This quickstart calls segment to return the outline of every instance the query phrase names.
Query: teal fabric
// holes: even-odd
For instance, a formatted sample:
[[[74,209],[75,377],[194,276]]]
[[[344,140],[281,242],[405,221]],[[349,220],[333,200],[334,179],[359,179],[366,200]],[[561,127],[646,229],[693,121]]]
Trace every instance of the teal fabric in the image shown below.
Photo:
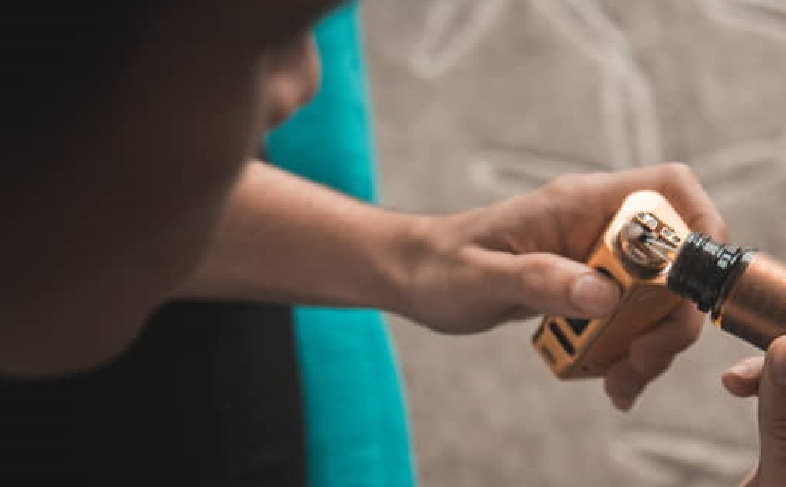
[[[415,484],[404,402],[395,359],[387,330],[380,313],[369,310],[349,310],[310,308],[296,308],[296,338],[303,381],[307,432],[308,478],[310,487],[349,487],[356,486],[409,487]],[[358,5],[353,3],[336,12],[317,27],[316,32],[323,65],[322,85],[315,99],[266,140],[269,159],[284,168],[364,200],[373,201],[375,197],[375,179],[366,81],[358,25]]]

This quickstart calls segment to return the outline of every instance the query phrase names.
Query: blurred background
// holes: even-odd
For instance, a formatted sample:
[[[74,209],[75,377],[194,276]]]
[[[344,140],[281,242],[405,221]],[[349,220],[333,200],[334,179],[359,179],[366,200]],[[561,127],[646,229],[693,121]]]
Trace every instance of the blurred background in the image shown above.
[[[786,259],[786,230],[781,224],[786,206],[786,1],[769,0],[377,0],[364,3],[365,36],[371,70],[384,204],[418,212],[451,212],[528,191],[565,172],[619,169],[675,160],[691,163],[730,223],[733,241],[753,245]],[[438,336],[397,319],[391,319],[405,376],[422,486],[431,487],[490,486],[583,486],[698,487],[733,486],[755,461],[755,402],[733,399],[723,393],[718,376],[729,365],[755,351],[708,326],[699,344],[678,359],[669,374],[649,389],[631,414],[614,413],[598,382],[558,383],[528,346],[534,322],[512,325],[483,336],[464,338]]]

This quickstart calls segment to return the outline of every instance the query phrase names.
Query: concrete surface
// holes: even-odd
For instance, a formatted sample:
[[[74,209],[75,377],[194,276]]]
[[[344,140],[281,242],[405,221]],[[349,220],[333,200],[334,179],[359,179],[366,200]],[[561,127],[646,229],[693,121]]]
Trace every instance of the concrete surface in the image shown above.
[[[680,159],[691,163],[730,222],[734,240],[758,246],[786,259],[786,231],[781,223],[786,201],[786,2],[774,0],[370,0],[364,7],[383,179],[384,202],[393,207],[426,212],[457,210],[527,191],[564,172],[630,167]],[[422,484],[429,487],[496,486],[571,486],[710,487],[734,486],[755,456],[754,403],[732,399],[722,392],[718,376],[726,366],[753,350],[708,327],[700,343],[680,358],[667,376],[651,387],[632,414],[624,415],[612,411],[597,382],[569,384],[555,382],[528,347],[532,323],[511,326],[481,337],[453,338],[434,335],[396,319],[394,327],[407,383]]]

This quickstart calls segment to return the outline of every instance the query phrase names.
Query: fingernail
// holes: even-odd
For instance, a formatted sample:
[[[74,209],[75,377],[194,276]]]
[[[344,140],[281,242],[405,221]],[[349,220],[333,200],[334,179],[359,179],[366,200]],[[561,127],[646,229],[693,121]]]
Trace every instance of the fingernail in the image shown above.
[[[582,276],[573,283],[571,290],[571,300],[573,305],[584,311],[593,317],[605,316],[610,313],[619,301],[619,287],[610,280],[595,273],[590,273]]]
[[[732,366],[729,370],[729,372],[742,378],[749,379],[755,377],[757,373],[757,369],[755,365],[750,361],[744,361]]]

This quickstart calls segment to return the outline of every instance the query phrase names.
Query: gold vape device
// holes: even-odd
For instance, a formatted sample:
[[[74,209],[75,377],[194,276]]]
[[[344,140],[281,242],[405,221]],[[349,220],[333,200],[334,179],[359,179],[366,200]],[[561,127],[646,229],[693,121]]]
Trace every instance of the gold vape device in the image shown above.
[[[618,283],[621,289],[621,301],[609,318],[592,320],[558,316],[546,316],[532,338],[532,344],[555,374],[562,379],[602,377],[610,366],[626,355],[632,340],[653,326],[672,311],[680,301],[680,297],[667,288],[668,269],[690,230],[676,211],[661,194],[651,191],[639,191],[628,196],[601,236],[587,260],[588,264]]]

